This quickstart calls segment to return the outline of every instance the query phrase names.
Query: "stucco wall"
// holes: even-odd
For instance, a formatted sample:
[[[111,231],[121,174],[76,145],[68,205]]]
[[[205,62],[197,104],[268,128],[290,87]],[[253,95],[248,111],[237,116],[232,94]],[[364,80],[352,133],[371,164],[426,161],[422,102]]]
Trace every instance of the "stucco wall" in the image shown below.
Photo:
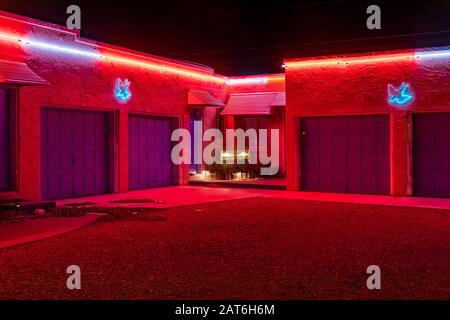
[[[227,86],[227,94],[249,93],[264,92],[285,92],[285,85],[284,74],[268,74],[266,75],[260,75],[245,77],[234,77],[231,79],[257,79],[266,78],[267,81],[259,83],[252,82],[240,84],[236,84]],[[269,128],[274,129],[278,129],[280,137],[279,142],[279,149],[280,155],[279,160],[280,166],[278,176],[286,177],[286,165],[285,134],[285,107],[275,107],[273,114],[269,116]],[[238,122],[235,116],[225,116],[225,128],[235,128]]]
[[[299,152],[299,117],[312,116],[374,114],[389,114],[391,123],[391,194],[396,195],[411,195],[411,114],[415,112],[450,111],[450,59],[432,58],[432,59],[372,62],[343,65],[323,66],[289,67],[289,60],[286,72],[286,88],[287,96],[286,119],[287,123],[286,144],[293,147],[287,149],[288,188],[292,190],[302,189],[299,183],[300,165]],[[413,102],[403,107],[393,107],[388,102],[387,87],[389,83],[399,87],[403,81],[409,83],[415,98]]]
[[[163,71],[150,70],[141,67],[114,62],[27,45],[1,41],[0,58],[27,63],[34,72],[49,82],[49,86],[20,86],[19,91],[19,127],[17,131],[19,140],[18,173],[18,197],[26,199],[38,199],[40,194],[40,110],[42,106],[75,108],[89,110],[100,110],[114,112],[119,122],[116,152],[118,171],[117,191],[126,192],[128,187],[128,113],[139,113],[174,117],[178,126],[189,128],[189,115],[187,103],[188,90],[192,88],[207,90],[218,98],[223,98],[225,83],[205,79],[205,80]],[[77,35],[64,29],[28,21],[21,21],[0,15],[1,32],[17,35],[61,46],[102,53],[115,54],[132,58],[131,53],[118,53],[114,47],[98,46],[77,40]],[[116,78],[128,79],[131,83],[130,91],[134,95],[126,104],[120,103],[114,96]],[[180,169],[179,184],[187,184],[187,165]],[[191,70],[181,64],[180,68]]]

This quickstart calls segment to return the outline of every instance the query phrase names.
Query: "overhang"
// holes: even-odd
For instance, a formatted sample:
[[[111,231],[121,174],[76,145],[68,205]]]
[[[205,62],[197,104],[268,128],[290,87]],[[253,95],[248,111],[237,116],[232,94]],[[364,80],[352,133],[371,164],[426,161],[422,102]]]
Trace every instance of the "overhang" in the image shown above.
[[[23,63],[8,61],[4,60],[0,60],[0,83],[3,83],[17,85],[48,85],[48,82],[39,76],[30,69],[27,64]]]
[[[190,89],[188,95],[188,104],[191,105],[203,105],[216,106],[223,107],[225,104],[221,101],[212,96],[208,91],[194,89]]]
[[[285,106],[285,96],[284,92],[260,92],[258,93],[249,93],[231,94],[227,103],[224,109],[221,113],[221,115],[268,115],[272,114],[272,107],[277,106]]]
[[[272,105],[273,106],[285,106],[286,104],[286,96],[285,92],[277,92],[273,102]]]

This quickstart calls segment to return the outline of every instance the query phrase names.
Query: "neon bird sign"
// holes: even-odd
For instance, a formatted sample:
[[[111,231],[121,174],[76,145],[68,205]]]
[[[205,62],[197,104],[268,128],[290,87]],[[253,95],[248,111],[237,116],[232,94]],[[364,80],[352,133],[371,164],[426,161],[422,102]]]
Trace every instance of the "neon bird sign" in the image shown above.
[[[120,101],[123,102],[127,102],[132,97],[132,93],[129,90],[131,84],[129,80],[127,79],[121,80],[123,79],[118,78],[116,81],[115,93],[115,97]]]
[[[391,105],[398,106],[403,106],[409,103],[413,100],[414,97],[410,90],[409,85],[408,83],[402,82],[401,86],[397,88],[390,84],[388,84],[388,90],[389,102]]]

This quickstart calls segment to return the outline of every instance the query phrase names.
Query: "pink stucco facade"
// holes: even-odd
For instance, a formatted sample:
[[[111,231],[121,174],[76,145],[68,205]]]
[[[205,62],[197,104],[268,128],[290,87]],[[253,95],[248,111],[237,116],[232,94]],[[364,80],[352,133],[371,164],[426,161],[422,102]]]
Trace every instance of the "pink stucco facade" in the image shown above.
[[[415,176],[421,178],[421,183],[428,184],[426,173],[432,169],[430,181],[446,192],[446,183],[450,184],[450,171],[444,161],[450,152],[437,143],[439,132],[426,136],[427,132],[418,132],[414,123],[415,118],[425,129],[431,120],[417,117],[422,114],[450,114],[450,56],[448,48],[437,48],[419,51],[411,50],[331,57],[285,60],[286,69],[284,74],[227,77],[217,74],[209,67],[158,57],[83,39],[75,32],[50,24],[0,12],[0,60],[25,63],[32,72],[49,83],[45,85],[13,84],[1,80],[0,89],[11,92],[10,124],[11,128],[11,189],[0,191],[0,198],[42,199],[42,133],[41,118],[43,109],[98,111],[108,115],[109,126],[108,157],[109,192],[125,192],[129,191],[130,153],[130,116],[139,115],[172,120],[171,128],[192,128],[192,110],[198,110],[201,115],[204,130],[218,126],[222,129],[244,127],[252,123],[280,130],[280,176],[286,177],[288,190],[305,190],[301,179],[307,174],[302,167],[302,155],[306,149],[302,144],[303,119],[312,119],[318,123],[327,118],[331,124],[337,118],[344,119],[347,124],[353,121],[349,116],[359,116],[361,124],[368,120],[366,116],[382,116],[389,141],[383,151],[388,163],[388,194],[396,196],[415,196]],[[285,93],[286,105],[273,106],[270,113],[260,114],[247,110],[242,113],[221,115],[222,109],[232,95]],[[414,99],[404,105],[393,105],[389,100],[389,85],[398,88],[406,83]],[[132,97],[127,102],[119,101],[115,95],[118,78],[129,80]],[[173,166],[173,184],[188,184],[190,167],[186,164]],[[199,102],[189,103],[191,90],[200,90],[220,103]],[[427,148],[427,139],[435,140],[433,154],[415,150],[419,141]],[[336,132],[332,124],[324,130],[331,142]],[[333,174],[335,163],[331,160],[327,169]],[[346,164],[348,170],[335,175],[349,175],[351,165]],[[417,172],[418,164],[414,159],[422,161],[421,172]],[[377,134],[372,129],[370,139],[377,140]],[[433,120],[441,126],[444,116]],[[361,136],[365,135],[365,128],[358,125]],[[361,156],[360,164],[364,166],[368,162]],[[325,157],[326,161],[335,157],[332,153]],[[343,149],[336,153],[342,155],[349,150]],[[367,159],[378,153],[373,149]],[[315,173],[318,177],[322,172],[317,167]],[[439,158],[438,165],[429,164]],[[359,179],[363,180],[370,176],[360,175]],[[445,127],[442,134],[450,136]],[[315,149],[317,155],[325,150]],[[315,165],[313,156],[310,164]]]
[[[62,27],[14,15],[0,11],[1,43],[0,60],[26,63],[35,74],[48,81],[48,85],[40,86],[0,84],[4,88],[11,89],[17,101],[12,108],[16,116],[16,123],[12,124],[13,138],[16,147],[12,156],[16,171],[12,173],[13,190],[0,193],[1,198],[41,199],[41,108],[51,108],[107,112],[111,120],[111,139],[109,149],[109,162],[111,174],[110,192],[127,192],[129,188],[129,157],[128,150],[129,136],[128,117],[134,114],[161,117],[170,117],[173,121],[173,128],[189,128],[189,117],[191,108],[188,104],[189,89],[198,89],[206,91],[219,100],[225,102],[230,91],[242,89],[227,87],[226,77],[215,74],[211,68],[144,54],[83,39],[75,32]],[[117,100],[114,93],[117,78],[130,80],[132,97],[126,104]],[[174,184],[187,184],[189,165],[174,166]],[[215,121],[210,111],[206,116],[205,122],[208,127]],[[40,42],[27,44],[23,39]],[[255,91],[260,89],[249,87],[244,90]],[[71,48],[66,52],[57,48]],[[104,58],[112,55],[115,59]],[[89,55],[79,54],[87,51]]]
[[[414,50],[399,52],[386,52],[373,55],[344,56],[339,58],[351,61],[347,64],[314,64],[314,62],[334,59],[338,57],[323,57],[323,59],[312,59],[302,65],[300,60],[288,60],[286,71],[286,92],[287,96],[286,117],[286,133],[287,145],[293,146],[287,150],[288,189],[293,190],[303,190],[300,184],[301,170],[299,152],[301,148],[300,137],[299,118],[308,117],[358,115],[388,115],[390,120],[390,194],[398,196],[412,195],[412,123],[411,118],[413,114],[428,112],[450,112],[450,60],[441,57],[416,59],[410,58],[396,59],[397,55],[414,56]],[[404,106],[393,106],[388,103],[388,84],[398,86],[403,82],[409,83],[415,100]]]

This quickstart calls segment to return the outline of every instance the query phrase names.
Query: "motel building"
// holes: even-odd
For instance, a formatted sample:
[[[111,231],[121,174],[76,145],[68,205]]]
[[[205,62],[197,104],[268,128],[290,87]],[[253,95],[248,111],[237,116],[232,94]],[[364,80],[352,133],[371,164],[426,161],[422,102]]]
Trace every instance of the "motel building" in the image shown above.
[[[272,74],[241,77],[226,77],[205,66],[151,55],[84,39],[76,32],[63,27],[0,11],[0,199],[50,200],[186,184],[201,181],[253,179],[269,185],[274,180],[282,181],[288,190],[378,195],[450,198],[450,52],[448,48],[437,48],[285,60],[285,74]],[[192,131],[197,121],[202,121],[203,129],[279,129],[280,168],[276,177],[257,177],[238,169],[221,174],[202,164],[173,165],[171,158],[173,129],[182,128]],[[249,150],[235,150],[240,154]]]

